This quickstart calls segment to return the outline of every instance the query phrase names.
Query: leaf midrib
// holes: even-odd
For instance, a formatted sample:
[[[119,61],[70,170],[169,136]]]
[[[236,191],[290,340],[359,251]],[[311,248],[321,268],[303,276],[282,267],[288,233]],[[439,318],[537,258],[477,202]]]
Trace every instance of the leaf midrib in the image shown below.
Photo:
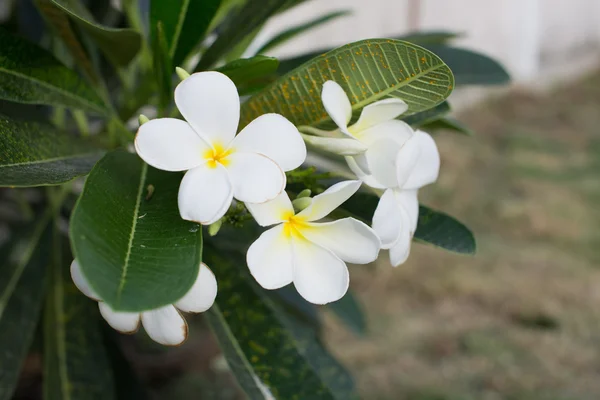
[[[103,108],[94,103],[92,103],[88,100],[82,97],[79,97],[68,91],[44,81],[35,78],[29,75],[22,74],[2,67],[0,67],[0,72],[6,73],[10,75],[16,76],[22,79],[34,81],[36,83],[42,86],[47,88],[52,89],[68,97],[87,104],[92,108],[97,111],[101,112],[105,114],[107,110]]]
[[[81,153],[77,155],[56,157],[41,160],[22,162],[23,163],[0,164],[0,169],[14,167],[31,165],[40,164],[44,164],[53,162],[66,160],[80,158],[85,158],[86,156],[99,154],[101,152],[95,151],[93,152],[85,153]]]
[[[119,286],[117,289],[116,298],[116,303],[119,303],[125,285],[131,252],[132,246],[135,235],[136,228],[138,220],[139,209],[141,204],[141,200],[144,186],[147,174],[148,164],[143,163],[137,193],[135,208],[134,207],[132,226],[129,237],[127,251],[125,255],[124,263],[120,281]]]
[[[173,35],[169,55],[172,60],[174,58],[178,45],[179,39],[185,19],[189,5],[190,0],[184,0],[184,2],[179,13],[178,20],[175,31]]]

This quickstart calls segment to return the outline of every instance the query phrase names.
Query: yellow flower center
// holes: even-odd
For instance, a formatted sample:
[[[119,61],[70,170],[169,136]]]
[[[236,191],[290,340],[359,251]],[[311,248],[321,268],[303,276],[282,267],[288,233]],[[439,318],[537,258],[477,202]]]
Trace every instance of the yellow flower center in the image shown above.
[[[231,160],[227,158],[235,151],[231,148],[225,149],[222,145],[218,144],[213,144],[213,148],[205,151],[203,157],[208,161],[207,164],[210,168],[216,168],[218,163],[224,166],[228,165]]]
[[[307,227],[305,218],[295,215],[293,211],[287,211],[282,215],[282,219],[284,222],[284,233],[287,238],[294,237],[294,238],[303,239],[303,235],[301,234],[301,230]]]

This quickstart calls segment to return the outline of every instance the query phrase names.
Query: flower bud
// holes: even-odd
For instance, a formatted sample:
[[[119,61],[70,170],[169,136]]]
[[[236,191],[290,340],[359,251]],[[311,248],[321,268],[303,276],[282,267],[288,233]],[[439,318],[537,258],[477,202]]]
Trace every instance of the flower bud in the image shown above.
[[[140,114],[138,118],[138,121],[140,126],[147,122],[149,122],[149,118],[146,116],[142,114]]]
[[[308,207],[312,203],[312,199],[308,197],[301,197],[303,198],[298,198],[292,201],[292,203],[293,207],[296,212],[299,212],[303,210]]]
[[[211,237],[217,235],[222,225],[223,220],[221,219],[216,222],[212,224],[208,227],[208,232]]]
[[[190,75],[187,71],[180,67],[176,67],[176,72],[179,77],[182,81],[189,77],[190,77]]]
[[[308,197],[310,197],[312,192],[311,191],[310,189],[304,189],[298,194],[296,198],[298,199]]]

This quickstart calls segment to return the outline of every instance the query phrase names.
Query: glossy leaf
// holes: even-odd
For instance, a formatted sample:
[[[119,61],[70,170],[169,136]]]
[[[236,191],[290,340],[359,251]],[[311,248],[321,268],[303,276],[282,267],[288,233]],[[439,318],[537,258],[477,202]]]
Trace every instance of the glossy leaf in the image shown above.
[[[116,398],[112,372],[104,346],[100,326],[100,318],[97,303],[87,298],[76,288],[71,279],[69,268],[72,258],[65,243],[59,233],[55,231],[50,272],[50,287],[46,297],[44,315],[44,351],[43,355],[44,369],[44,399],[49,400],[69,399],[74,400],[110,400]]]
[[[423,32],[410,32],[404,35],[399,36],[395,39],[402,40],[424,46],[429,45],[445,44],[448,42],[461,36],[461,34],[456,32],[444,31],[427,31]]]
[[[9,186],[14,187],[52,185],[62,183],[81,175],[87,174],[104,153],[90,142],[57,130],[49,125],[33,122],[27,122],[17,121],[0,115],[0,153],[2,157],[0,161],[0,186]]]
[[[141,35],[133,29],[125,28],[113,28],[104,26],[95,22],[90,12],[84,7],[82,2],[77,0],[43,0],[49,1],[74,22],[92,38],[96,44],[110,61],[116,65],[121,66],[125,66],[135,57],[141,46]]]
[[[349,10],[341,10],[339,11],[331,12],[315,19],[299,25],[291,27],[278,34],[262,46],[257,52],[258,55],[266,52],[305,32],[309,30],[324,24],[334,19],[351,14]]]
[[[49,217],[44,215],[35,227],[16,234],[13,241],[6,245],[0,252],[0,400],[10,400],[18,379],[22,364],[31,344],[38,321],[45,290],[46,274],[48,264],[47,255],[50,251],[51,231],[48,227]]]
[[[334,313],[351,331],[360,336],[364,336],[366,334],[367,328],[365,317],[363,313],[362,308],[358,300],[350,290],[339,300],[329,304],[326,307]]]
[[[174,303],[190,289],[198,273],[201,259],[202,239],[200,226],[180,218],[177,206],[177,194],[182,175],[157,170],[144,163],[135,155],[120,149],[110,153],[98,162],[87,178],[83,191],[72,214],[70,228],[72,248],[85,276],[96,293],[114,309],[120,311],[144,311]]]
[[[217,69],[217,71],[221,72],[228,76],[235,83],[240,95],[245,95],[255,91],[263,87],[272,81],[272,76],[277,70],[279,63],[276,58],[261,56],[256,56],[251,58],[235,60]]]
[[[156,79],[159,90],[159,103],[162,111],[164,111],[170,102],[172,95],[171,87],[172,81],[172,77],[174,70],[168,53],[169,51],[166,37],[164,31],[162,21],[158,21],[155,26],[152,27],[153,35],[152,49],[153,57],[154,75]]]
[[[417,229],[414,235],[414,239],[431,244],[453,252],[465,254],[474,254],[476,251],[476,245],[475,238],[472,232],[463,224],[449,215],[443,213],[421,205],[419,209],[419,216]],[[371,193],[361,191],[357,193],[344,203],[340,209],[339,215],[348,215],[353,216],[369,224],[371,223],[373,215],[379,201],[379,197]]]
[[[333,128],[334,126],[324,108],[320,98],[323,83],[328,80],[333,80],[340,84],[350,99],[355,116],[367,105],[385,98],[402,98],[409,106],[406,116],[434,107],[446,99],[454,87],[452,72],[439,58],[429,51],[410,43],[387,39],[373,39],[348,44],[318,57],[287,74],[242,105],[242,127],[260,115],[270,112],[280,113],[298,126],[305,125]]]
[[[430,109],[412,115],[405,118],[400,118],[405,122],[410,125],[414,127],[419,127],[432,121],[440,118],[448,114],[451,109],[449,104],[446,100],[438,105]]]
[[[449,117],[443,117],[426,123],[421,126],[422,129],[428,131],[444,130],[448,130],[463,134],[469,136],[474,136],[474,132],[468,127],[461,122],[453,118]]]
[[[440,45],[424,45],[431,51],[441,58],[451,69],[455,77],[456,85],[465,85],[469,84],[478,85],[484,85],[505,84],[510,81],[510,77],[504,67],[492,58],[477,52],[460,48],[451,47]]]
[[[245,388],[249,381],[247,376],[253,373],[268,387],[276,398],[345,399],[352,398],[353,386],[351,378],[317,341],[314,330],[301,325],[299,321],[288,316],[255,283],[246,270],[243,254],[231,252],[226,253],[211,246],[206,253],[207,263],[219,272],[219,294],[216,303],[221,312],[220,324],[227,327],[229,335],[216,335],[236,376],[240,376],[237,381]],[[253,394],[254,387],[250,384],[249,391]],[[212,325],[216,332],[222,331]],[[228,358],[235,352],[235,358]],[[246,360],[240,364],[240,358]],[[209,322],[214,323],[214,317]]]
[[[267,21],[272,16],[285,7],[289,5],[301,1],[299,0],[249,0],[236,10],[234,15],[229,19],[216,40],[205,52],[195,70],[200,71],[205,70],[211,67],[245,38],[253,33]]]
[[[12,35],[0,28],[0,99],[21,103],[40,104],[69,107],[103,114],[108,113],[103,101],[92,88],[85,83],[76,73],[63,65],[50,53],[34,44]]]
[[[169,56],[174,66],[179,66],[197,45],[201,42],[205,35],[209,26],[221,4],[222,0],[152,0],[150,4],[150,22],[151,26],[155,26],[160,20],[162,23]]]

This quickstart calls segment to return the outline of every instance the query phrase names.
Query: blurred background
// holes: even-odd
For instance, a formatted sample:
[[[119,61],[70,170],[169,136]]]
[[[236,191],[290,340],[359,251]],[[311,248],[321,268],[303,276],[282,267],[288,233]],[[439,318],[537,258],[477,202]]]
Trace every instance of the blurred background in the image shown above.
[[[351,285],[366,315],[366,333],[353,333],[328,311],[324,312],[324,336],[327,347],[352,371],[363,399],[457,400],[536,399],[545,400],[600,399],[600,115],[600,0],[368,0],[312,0],[273,19],[258,36],[251,48],[255,49],[282,30],[334,10],[349,9],[353,13],[295,38],[271,53],[277,56],[289,56],[332,47],[365,38],[396,36],[407,32],[446,30],[462,34],[452,43],[490,55],[505,65],[513,80],[511,85],[460,89],[449,99],[457,117],[474,131],[473,138],[441,131],[435,137],[443,160],[439,182],[421,191],[421,202],[461,219],[477,234],[479,252],[474,257],[461,256],[416,243],[407,264],[392,269],[384,256],[377,265],[351,267]],[[156,398],[191,399],[241,399],[219,354],[218,345],[199,316],[190,323],[190,340],[181,347],[168,350],[150,343],[144,334],[117,338],[128,345],[128,356],[139,377],[153,387]],[[41,359],[28,358],[17,399],[36,398]]]

